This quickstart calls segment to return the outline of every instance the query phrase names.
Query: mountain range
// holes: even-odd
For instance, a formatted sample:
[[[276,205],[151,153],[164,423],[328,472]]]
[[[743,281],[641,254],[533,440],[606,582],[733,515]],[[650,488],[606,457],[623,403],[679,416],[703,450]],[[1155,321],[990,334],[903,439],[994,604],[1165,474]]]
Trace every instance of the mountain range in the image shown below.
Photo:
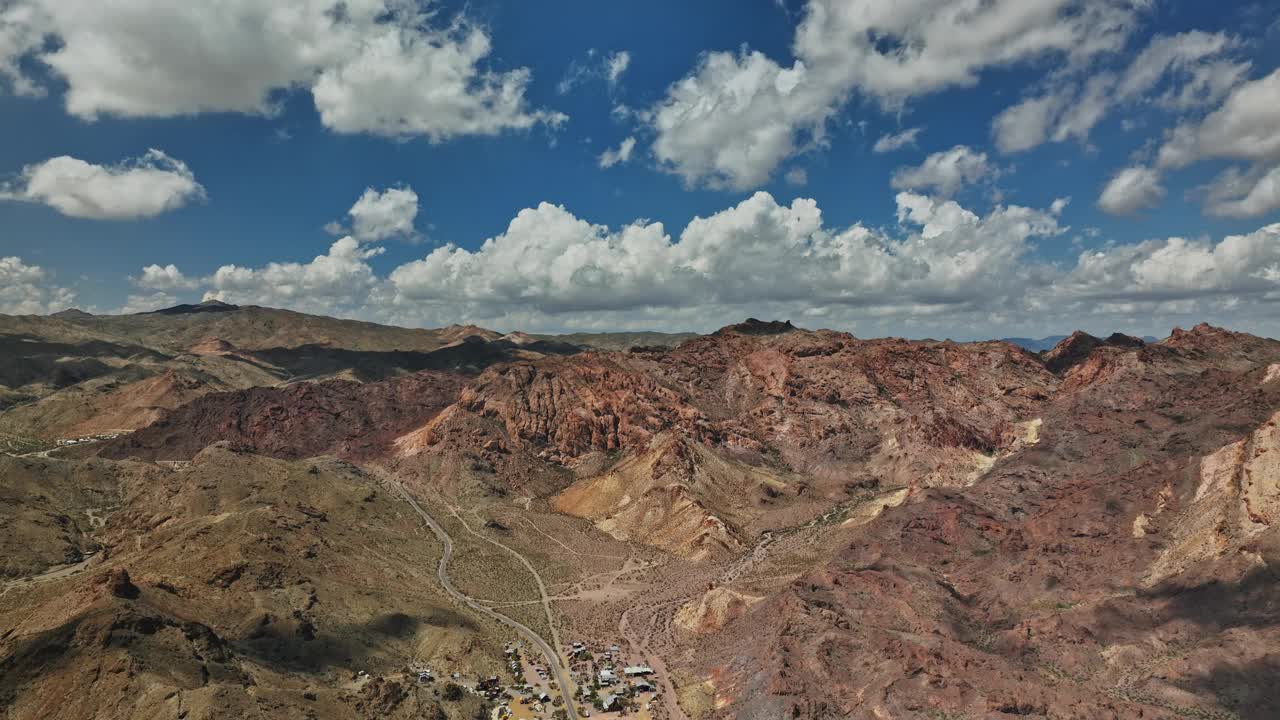
[[[707,335],[634,333],[545,336],[461,326],[419,331],[262,308],[202,302],[134,316],[0,316],[0,708],[13,718],[248,717],[489,718],[534,707],[484,692],[488,676],[509,684],[513,648],[535,661],[556,704],[537,717],[585,715],[605,652],[647,679],[619,684],[643,718],[1280,718],[1280,594],[1280,342],[1201,324],[1157,339],[1077,332],[1055,340],[931,341],[873,339],[754,318]],[[423,668],[453,680],[426,683]]]

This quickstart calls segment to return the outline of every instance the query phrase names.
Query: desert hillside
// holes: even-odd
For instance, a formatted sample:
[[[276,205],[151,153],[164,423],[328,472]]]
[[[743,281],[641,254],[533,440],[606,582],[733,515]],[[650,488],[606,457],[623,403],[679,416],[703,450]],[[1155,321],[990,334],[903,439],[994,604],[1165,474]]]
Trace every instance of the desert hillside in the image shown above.
[[[1280,342],[1205,325],[1175,330],[1164,340],[1074,333],[1038,353],[1010,343],[873,339],[752,319],[708,335],[525,336],[468,327],[410,330],[210,302],[135,316],[0,316],[0,707],[12,718],[251,717],[502,717],[779,718],[1271,718],[1280,716],[1280,594]]]

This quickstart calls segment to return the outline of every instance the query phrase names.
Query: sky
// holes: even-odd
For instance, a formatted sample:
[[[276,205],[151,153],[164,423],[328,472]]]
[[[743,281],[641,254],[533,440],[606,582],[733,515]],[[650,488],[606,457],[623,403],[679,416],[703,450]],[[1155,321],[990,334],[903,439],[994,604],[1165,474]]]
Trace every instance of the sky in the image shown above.
[[[505,331],[709,330],[753,316],[874,336],[979,338],[1119,331],[1160,336],[1202,321],[1280,337],[1280,7],[1273,2],[1164,0],[781,0],[469,2],[414,0],[0,0],[0,313],[141,312],[208,298],[424,328],[469,322]]]

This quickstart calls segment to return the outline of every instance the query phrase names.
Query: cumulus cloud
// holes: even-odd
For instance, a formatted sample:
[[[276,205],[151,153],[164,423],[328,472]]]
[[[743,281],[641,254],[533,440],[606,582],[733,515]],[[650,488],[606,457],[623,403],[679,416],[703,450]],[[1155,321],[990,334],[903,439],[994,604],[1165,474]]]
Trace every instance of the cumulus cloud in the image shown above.
[[[997,177],[1001,171],[989,162],[986,153],[976,151],[966,146],[959,145],[949,150],[931,154],[919,166],[899,168],[892,177],[891,184],[893,188],[901,190],[933,190],[939,195],[949,198],[965,186],[986,181]]]
[[[783,68],[759,52],[739,54],[708,53],[694,73],[669,88],[665,100],[652,110],[652,125],[658,134],[652,149],[662,168],[681,177],[689,185],[703,184],[716,188],[750,188],[764,183],[777,165],[797,151],[800,130],[807,131],[815,143],[823,139],[826,121],[835,111],[830,97],[807,79],[808,69],[799,61],[793,68]]]
[[[71,307],[76,294],[70,289],[53,284],[51,275],[39,266],[26,264],[19,256],[0,257],[0,313],[17,315],[28,314],[45,314],[59,311]]]
[[[104,220],[124,220],[153,217],[204,198],[205,192],[186,164],[152,148],[143,157],[108,166],[92,164],[70,156],[59,156],[24,168],[16,181],[0,186],[0,200],[12,200],[45,204],[70,217]]]
[[[288,307],[314,312],[343,312],[364,304],[376,283],[375,276],[367,261],[383,252],[383,248],[365,248],[353,237],[347,236],[334,241],[327,254],[318,256],[306,263],[290,262],[272,262],[261,268],[251,268],[225,264],[203,281],[209,288],[203,298],[239,304],[253,304]]]
[[[436,141],[459,135],[490,135],[501,131],[563,122],[563,114],[528,107],[525,94],[531,75],[526,67],[500,72],[484,66],[493,49],[487,32],[461,15],[442,27],[433,11],[402,0],[303,0],[286,4],[265,0],[227,0],[217,3],[175,3],[164,0],[11,0],[0,19],[0,73],[19,89],[32,87],[35,81],[20,71],[21,57],[35,57],[67,84],[66,107],[71,114],[91,120],[103,114],[130,117],[168,117],[210,112],[232,112],[271,116],[277,112],[280,93],[296,88],[310,89],[323,123],[332,130],[402,137],[423,136]],[[59,41],[49,48],[37,41],[47,33]]]
[[[1098,200],[1099,207],[1108,213],[1115,215],[1132,215],[1141,210],[1157,206],[1164,198],[1166,193],[1157,170],[1143,166],[1132,166],[1121,170],[1108,182]]]
[[[555,127],[568,118],[561,113],[528,109],[524,93],[532,75],[524,68],[502,73],[481,72],[478,65],[492,50],[489,38],[481,29],[462,22],[444,31],[424,30],[415,26],[382,25],[363,41],[359,52],[322,70],[311,90],[323,124],[336,131],[399,137],[424,136],[436,142],[459,135],[493,135],[508,129],[526,129],[540,122]]]
[[[1028,150],[1046,142],[1085,141],[1095,126],[1117,106],[1150,100],[1169,110],[1186,110],[1216,102],[1243,79],[1250,66],[1249,62],[1237,62],[1223,56],[1241,46],[1239,41],[1225,34],[1192,31],[1176,35],[1156,35],[1121,73],[1099,72],[1082,81],[1071,75],[1055,74],[1041,93],[1028,97],[1004,110],[992,122],[992,133],[1001,152],[1010,153]]]
[[[880,154],[892,152],[910,146],[915,146],[917,137],[923,129],[919,127],[907,129],[897,133],[883,135],[877,140],[872,149],[874,153]]]
[[[912,98],[948,88],[974,86],[983,70],[1054,56],[1072,67],[1100,53],[1119,50],[1131,29],[1138,5],[1128,0],[1037,0],[1033,3],[1017,0],[959,4],[943,0],[903,3],[890,0],[810,0],[792,43],[796,61],[787,68],[758,52],[707,52],[692,72],[669,87],[665,97],[651,110],[650,124],[657,137],[653,148],[661,167],[690,183],[743,189],[761,185],[783,160],[806,148],[823,145],[828,122],[857,91],[891,109]]]
[[[470,250],[450,243],[381,274],[369,262],[381,250],[344,236],[311,262],[277,262],[258,267],[225,266],[197,283],[208,299],[289,307],[308,312],[419,326],[472,322],[496,328],[541,331],[631,329],[710,329],[748,316],[793,318],[802,325],[847,328],[868,335],[886,333],[962,337],[1064,328],[1153,330],[1206,319],[1280,332],[1271,304],[1280,300],[1280,223],[1219,240],[1170,238],[1134,244],[1108,243],[1079,253],[1073,263],[1061,266],[1038,260],[1037,246],[1067,232],[1059,219],[1069,199],[1057,199],[1046,209],[1000,204],[983,213],[942,197],[902,190],[895,197],[897,223],[886,227],[827,224],[815,200],[799,198],[785,204],[763,191],[709,216],[695,218],[677,233],[656,222],[638,221],[617,228],[595,223],[549,202],[520,211],[503,231]],[[175,268],[157,267],[148,274],[156,286],[184,286],[186,277]],[[168,303],[168,290],[129,299],[132,308]]]
[[[368,187],[348,212],[352,222],[351,234],[361,242],[374,242],[394,237],[413,238],[416,234],[414,223],[418,213],[418,196],[411,187],[397,187],[380,192]]]
[[[451,245],[438,248],[424,258],[398,267],[388,276],[392,307],[450,307],[476,317],[500,317],[517,308],[550,316],[577,313],[645,311],[660,307],[747,308],[779,303],[845,307],[904,305],[963,305],[979,297],[1000,298],[1028,271],[1017,262],[1028,252],[1030,238],[1055,234],[1060,230],[1053,215],[1025,208],[1002,206],[983,218],[951,202],[907,193],[898,195],[904,234],[894,238],[860,225],[826,228],[816,202],[803,198],[783,206],[767,193],[759,192],[738,205],[689,223],[676,242],[661,224],[639,222],[616,230],[582,220],[562,207],[545,203],[519,213],[506,230],[473,251]]]
[[[636,140],[632,135],[623,140],[618,148],[614,149],[608,149],[601,154],[598,158],[598,165],[602,168],[609,168],[619,164],[625,164],[629,161],[636,144]]]
[[[1075,266],[1059,284],[1059,293],[1065,297],[1115,301],[1184,300],[1216,295],[1243,297],[1275,294],[1280,287],[1280,224],[1272,224],[1248,234],[1228,236],[1216,243],[1206,240],[1192,240],[1176,237],[1128,245],[1119,245],[1082,253]]]
[[[199,280],[195,278],[188,278],[174,263],[163,266],[153,264],[144,267],[141,275],[133,280],[134,284],[141,288],[159,291],[192,290],[199,286]]]

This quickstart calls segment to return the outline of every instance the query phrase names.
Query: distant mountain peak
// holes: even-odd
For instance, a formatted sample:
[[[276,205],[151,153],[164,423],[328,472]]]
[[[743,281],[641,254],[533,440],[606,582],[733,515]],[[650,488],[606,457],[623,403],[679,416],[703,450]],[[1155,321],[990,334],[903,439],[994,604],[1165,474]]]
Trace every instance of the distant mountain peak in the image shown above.
[[[182,304],[171,307],[153,311],[154,314],[164,314],[168,315],[189,314],[216,312],[229,312],[239,310],[240,306],[227,303],[217,300],[206,300],[196,304]]]
[[[798,330],[790,321],[764,321],[754,318],[748,318],[744,322],[726,326],[716,331],[716,335],[738,334],[743,335],[753,335],[757,336],[782,334]]]

